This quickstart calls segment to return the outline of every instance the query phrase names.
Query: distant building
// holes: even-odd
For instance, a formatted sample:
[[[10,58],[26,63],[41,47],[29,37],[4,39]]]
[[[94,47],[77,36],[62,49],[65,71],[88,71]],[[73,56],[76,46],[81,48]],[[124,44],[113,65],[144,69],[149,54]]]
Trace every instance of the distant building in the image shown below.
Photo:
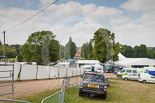
[[[80,59],[81,57],[81,50],[82,49],[78,48],[74,58],[76,59]]]

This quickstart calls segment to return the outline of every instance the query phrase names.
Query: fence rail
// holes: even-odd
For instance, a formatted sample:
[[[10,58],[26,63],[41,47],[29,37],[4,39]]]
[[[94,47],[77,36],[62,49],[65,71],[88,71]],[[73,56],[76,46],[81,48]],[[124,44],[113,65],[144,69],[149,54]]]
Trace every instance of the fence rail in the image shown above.
[[[40,102],[42,103],[64,103],[65,97],[66,83],[66,81],[64,81],[63,84],[62,89],[59,91],[45,98]]]
[[[11,80],[11,83],[6,83],[0,84],[0,96],[12,94],[14,97],[14,65],[12,64],[7,65],[9,64],[1,64],[0,67],[1,67],[0,72],[0,80],[8,79]],[[7,91],[4,91],[5,88],[7,88]],[[11,90],[9,91],[8,87],[9,89],[9,86]],[[10,68],[7,68],[8,67]]]
[[[19,100],[6,99],[0,99],[0,101],[6,102],[10,102],[23,103],[29,103],[31,102]]]

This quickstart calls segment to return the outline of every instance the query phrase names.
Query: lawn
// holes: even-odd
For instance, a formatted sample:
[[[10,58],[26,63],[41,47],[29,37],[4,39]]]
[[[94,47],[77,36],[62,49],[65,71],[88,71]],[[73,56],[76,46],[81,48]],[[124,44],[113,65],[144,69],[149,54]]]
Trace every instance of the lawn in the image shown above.
[[[107,99],[105,100],[100,97],[80,97],[78,96],[78,92],[79,88],[78,87],[74,87],[66,90],[66,94],[65,99],[66,103],[105,103],[103,102],[108,103],[154,103],[155,99],[155,84],[147,84],[149,83],[144,84],[136,81],[126,81],[118,79],[112,79],[111,81],[111,85],[112,86],[108,87],[108,92]],[[47,91],[43,93],[42,93],[29,97],[17,98],[23,100],[30,101],[32,103],[40,103],[42,99],[43,99],[48,96],[60,90],[56,90],[54,91]],[[53,102],[51,103],[55,103],[57,102]]]
[[[78,96],[78,92],[79,88],[77,87],[72,88],[68,90],[66,90],[66,103],[105,103],[103,102],[108,103],[154,103],[155,99],[155,84],[143,84],[136,81],[132,81],[116,80],[112,80],[111,85],[112,86],[108,87],[108,92],[107,99],[105,100],[98,96],[99,97],[80,97]]]

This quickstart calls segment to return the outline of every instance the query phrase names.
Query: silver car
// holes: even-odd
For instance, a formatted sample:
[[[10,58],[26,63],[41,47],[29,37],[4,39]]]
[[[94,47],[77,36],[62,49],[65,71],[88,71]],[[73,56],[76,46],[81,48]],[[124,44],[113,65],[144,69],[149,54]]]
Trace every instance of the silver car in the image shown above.
[[[132,74],[122,76],[122,79],[127,80],[138,80],[139,74],[137,73],[130,73]]]

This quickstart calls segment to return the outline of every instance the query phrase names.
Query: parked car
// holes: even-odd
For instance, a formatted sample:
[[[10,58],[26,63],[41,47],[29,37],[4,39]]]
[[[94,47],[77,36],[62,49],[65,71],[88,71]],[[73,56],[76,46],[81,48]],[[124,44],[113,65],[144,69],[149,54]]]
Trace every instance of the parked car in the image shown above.
[[[144,83],[148,82],[153,83],[155,83],[155,67],[144,67],[144,68],[140,74],[138,80],[139,81]]]
[[[104,68],[104,72],[109,73],[113,73],[117,74],[117,72],[120,72],[123,68],[123,66],[117,65],[105,65]]]
[[[132,74],[122,76],[122,79],[127,80],[138,80],[139,74],[140,73],[130,73]]]
[[[105,65],[104,68],[104,72],[107,73],[112,73],[113,71],[113,69],[111,65]]]
[[[91,95],[90,94],[94,96],[99,95],[101,95],[103,99],[106,99],[107,95],[107,86],[104,74],[103,73],[93,72],[85,72],[83,76],[83,78],[80,84],[79,95],[80,96],[84,96],[82,95],[87,94]]]
[[[141,68],[124,68],[119,72],[117,73],[117,77],[121,77],[125,75],[128,75],[134,73],[132,74],[140,73],[141,72]]]

